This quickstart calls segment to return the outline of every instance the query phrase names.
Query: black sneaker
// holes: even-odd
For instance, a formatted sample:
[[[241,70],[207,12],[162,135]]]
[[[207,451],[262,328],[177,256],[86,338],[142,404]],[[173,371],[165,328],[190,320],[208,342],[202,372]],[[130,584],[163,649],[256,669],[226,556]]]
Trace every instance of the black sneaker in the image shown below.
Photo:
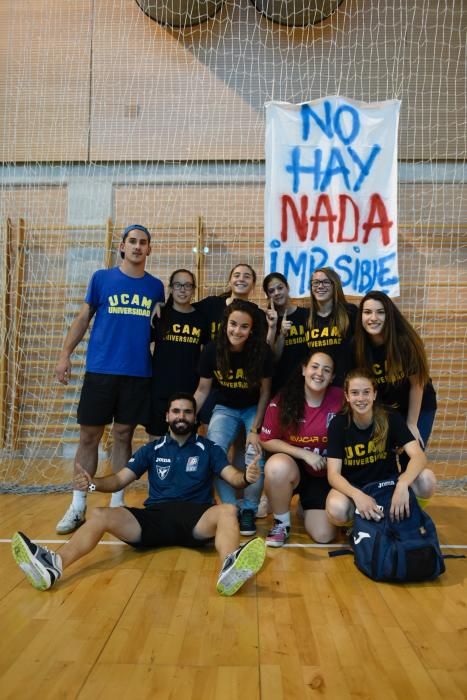
[[[239,520],[240,534],[246,536],[251,536],[256,534],[255,514],[253,510],[247,509],[240,512]]]

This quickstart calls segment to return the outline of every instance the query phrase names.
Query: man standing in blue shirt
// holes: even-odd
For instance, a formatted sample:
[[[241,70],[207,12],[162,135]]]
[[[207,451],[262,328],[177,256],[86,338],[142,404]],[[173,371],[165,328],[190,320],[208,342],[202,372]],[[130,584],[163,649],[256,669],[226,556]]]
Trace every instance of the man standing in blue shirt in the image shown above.
[[[150,348],[151,316],[155,304],[165,300],[162,282],[145,271],[146,260],[152,250],[150,232],[143,226],[137,224],[126,227],[119,250],[123,261],[120,267],[97,271],[91,278],[85,300],[67,335],[55,370],[58,381],[67,386],[71,373],[71,355],[93,321],[86,357],[86,371],[78,409],[78,422],[80,426],[80,438],[75,460],[92,478],[97,470],[99,444],[107,424],[113,423],[112,467],[115,473],[126,464],[131,454],[132,437],[137,424],[146,424],[149,417],[151,363]],[[77,529],[85,520],[86,494],[74,489],[72,503],[56,527],[57,534],[67,534]],[[111,506],[123,506],[123,491],[112,496]]]
[[[172,546],[200,547],[215,538],[215,546],[222,563],[217,583],[218,593],[231,596],[262,567],[265,556],[265,542],[260,538],[254,538],[239,548],[239,529],[236,506],[229,504],[213,505],[212,494],[214,476],[219,476],[236,488],[242,488],[257,481],[260,476],[260,469],[255,458],[243,472],[228,464],[225,452],[213,442],[195,433],[196,417],[196,402],[190,394],[178,393],[170,398],[166,417],[170,431],[164,436],[140,448],[122,470],[110,476],[94,479],[78,463],[74,486],[81,491],[116,492],[148,472],[149,494],[144,508],[95,508],[86,522],[57,553],[33,543],[23,533],[17,532],[12,539],[13,557],[34,587],[39,590],[46,590],[56,583],[61,576],[63,569],[94,549],[106,531],[136,548]]]

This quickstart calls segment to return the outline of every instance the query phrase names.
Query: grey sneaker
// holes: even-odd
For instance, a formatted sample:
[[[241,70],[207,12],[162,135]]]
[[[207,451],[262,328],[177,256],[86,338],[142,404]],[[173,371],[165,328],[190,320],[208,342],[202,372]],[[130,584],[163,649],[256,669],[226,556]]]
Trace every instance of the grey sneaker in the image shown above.
[[[266,554],[266,549],[265,542],[259,537],[251,540],[237,549],[226,557],[217,582],[217,591],[222,595],[227,596],[231,596],[236,593],[243,584],[260,570],[263,564]]]
[[[56,524],[56,530],[57,534],[68,534],[73,532],[81,526],[85,521],[85,517],[86,509],[82,510],[78,510],[71,504],[68,509],[60,521]]]
[[[60,556],[56,553],[31,542],[27,536],[20,532],[16,532],[13,536],[11,545],[13,557],[26,576],[33,587],[42,591],[51,588],[61,576],[62,572],[62,565]]]

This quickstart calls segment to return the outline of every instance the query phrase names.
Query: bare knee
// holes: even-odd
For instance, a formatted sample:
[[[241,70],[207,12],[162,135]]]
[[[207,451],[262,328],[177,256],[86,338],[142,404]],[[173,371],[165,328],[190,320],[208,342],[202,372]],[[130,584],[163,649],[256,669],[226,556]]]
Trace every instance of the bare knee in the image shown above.
[[[336,528],[329,520],[325,510],[309,510],[305,512],[304,524],[306,531],[315,542],[322,544],[326,544],[332,541],[336,535]]]
[[[336,525],[344,524],[353,518],[354,508],[352,501],[346,496],[334,490],[333,490],[327,495],[326,506],[326,510],[327,516],[330,522]]]
[[[236,505],[232,504],[223,503],[216,506],[218,514],[218,520],[224,523],[232,523],[236,526],[238,526],[238,513]]]
[[[435,491],[436,485],[436,478],[432,470],[426,468],[420,473],[412,485],[414,490],[415,494],[421,498],[427,499],[431,497]]]
[[[112,429],[114,441],[123,444],[127,445],[131,445],[131,443],[135,427],[133,426],[116,423],[114,423],[113,430]]]
[[[298,469],[293,459],[287,455],[281,454],[275,454],[268,459],[265,465],[265,480],[271,487],[279,487],[283,485],[289,485],[297,479],[298,475]]]
[[[104,432],[105,426],[86,426],[82,425],[80,428],[80,435],[79,439],[81,447],[88,448],[97,448]]]

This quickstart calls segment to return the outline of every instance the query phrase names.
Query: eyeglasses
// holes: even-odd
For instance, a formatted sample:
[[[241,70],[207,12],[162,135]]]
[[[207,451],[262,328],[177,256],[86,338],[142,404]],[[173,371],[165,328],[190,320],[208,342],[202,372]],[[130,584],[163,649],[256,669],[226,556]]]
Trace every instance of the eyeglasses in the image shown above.
[[[325,290],[326,289],[331,287],[333,283],[329,280],[314,280],[311,285],[312,289],[318,289],[322,286]]]
[[[192,290],[194,286],[192,283],[184,283],[176,282],[171,285],[173,289],[178,290],[185,289],[188,291]]]

